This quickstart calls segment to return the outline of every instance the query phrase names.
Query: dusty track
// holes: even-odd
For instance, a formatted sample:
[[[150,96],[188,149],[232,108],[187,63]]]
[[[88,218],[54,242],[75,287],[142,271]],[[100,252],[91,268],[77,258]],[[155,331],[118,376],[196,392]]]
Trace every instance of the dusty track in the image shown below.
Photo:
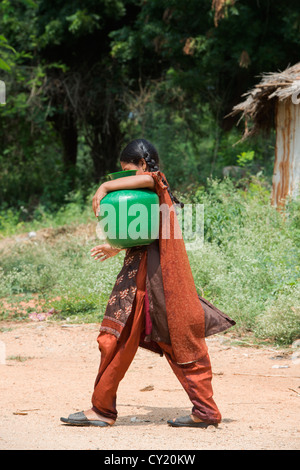
[[[292,450],[300,448],[300,363],[292,358],[292,351],[236,346],[230,335],[212,337],[208,342],[213,371],[214,396],[223,416],[223,420],[218,429],[212,428],[205,430],[184,428],[180,429],[168,427],[166,419],[188,414],[190,410],[189,400],[168,365],[165,359],[143,350],[139,350],[119,389],[118,398],[119,417],[115,425],[109,429],[72,427],[61,424],[59,417],[88,408],[99,361],[99,354],[96,341],[99,325],[92,324],[67,326],[47,321],[26,323],[1,323],[0,340],[6,344],[6,364],[0,365],[1,413],[0,438],[0,449],[8,450],[47,449],[165,450],[232,449],[275,449]]]

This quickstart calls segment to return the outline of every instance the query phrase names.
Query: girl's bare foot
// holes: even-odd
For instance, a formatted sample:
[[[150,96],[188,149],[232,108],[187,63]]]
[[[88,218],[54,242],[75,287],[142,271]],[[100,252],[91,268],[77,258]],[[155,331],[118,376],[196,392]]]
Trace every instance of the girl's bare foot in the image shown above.
[[[190,416],[193,421],[197,423],[198,422],[203,422],[203,420],[202,420],[196,416],[192,414]]]
[[[112,419],[105,417],[91,409],[88,410],[84,411],[84,415],[85,415],[87,419],[92,420],[99,420],[105,422],[106,422],[111,425],[113,425],[115,421]]]

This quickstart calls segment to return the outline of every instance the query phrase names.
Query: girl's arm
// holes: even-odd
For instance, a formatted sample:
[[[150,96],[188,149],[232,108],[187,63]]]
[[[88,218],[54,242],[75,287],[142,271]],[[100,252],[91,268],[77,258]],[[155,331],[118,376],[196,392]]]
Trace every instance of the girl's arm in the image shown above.
[[[92,205],[96,218],[99,214],[99,206],[101,199],[105,197],[107,193],[118,190],[127,189],[145,188],[149,188],[154,190],[155,185],[154,180],[151,175],[132,175],[134,176],[129,176],[110,181],[104,182],[99,188],[93,197],[93,201]]]
[[[117,190],[126,189],[145,188],[149,188],[154,189],[155,184],[154,183],[154,179],[149,175],[132,175],[134,176],[129,176],[105,182],[101,185],[106,189],[106,192],[109,192]]]

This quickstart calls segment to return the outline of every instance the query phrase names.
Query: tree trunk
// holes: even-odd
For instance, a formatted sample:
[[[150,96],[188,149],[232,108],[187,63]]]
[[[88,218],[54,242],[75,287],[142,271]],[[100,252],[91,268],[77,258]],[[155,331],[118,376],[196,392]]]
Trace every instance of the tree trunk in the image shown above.
[[[75,171],[77,159],[78,135],[76,121],[73,114],[60,114],[56,113],[51,119],[54,123],[55,130],[56,130],[60,137],[62,145],[62,159],[65,171],[70,175],[73,182],[75,177]]]
[[[94,167],[94,181],[98,184],[100,176],[104,176],[111,172],[118,171],[117,162],[118,164],[120,153],[120,147],[122,140],[122,135],[120,130],[119,123],[116,119],[110,117],[108,129],[106,129],[95,127],[94,130],[93,140],[91,144],[91,155]]]
[[[69,116],[66,121],[68,121],[63,123],[62,129],[60,131],[61,138],[63,146],[63,162],[66,169],[74,169],[76,165],[77,159],[77,155],[78,137],[77,128],[75,120],[73,116]]]

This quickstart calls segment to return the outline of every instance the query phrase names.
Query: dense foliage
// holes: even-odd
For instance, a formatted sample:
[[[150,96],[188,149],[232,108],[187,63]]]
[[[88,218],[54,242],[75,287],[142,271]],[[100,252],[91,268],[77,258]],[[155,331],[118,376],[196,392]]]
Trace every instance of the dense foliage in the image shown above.
[[[300,335],[299,288],[299,201],[290,202],[282,215],[270,205],[271,178],[273,169],[275,132],[238,143],[243,129],[228,114],[246,91],[257,82],[261,73],[282,70],[298,61],[300,49],[300,18],[298,1],[274,2],[267,0],[89,0],[83,2],[76,0],[3,0],[0,4],[0,78],[6,84],[6,104],[0,105],[0,238],[16,235],[16,244],[1,249],[0,272],[0,313],[5,319],[9,311],[4,307],[34,297],[57,309],[61,318],[100,319],[122,260],[121,254],[95,269],[88,254],[94,240],[84,237],[70,236],[54,243],[18,242],[18,233],[43,228],[92,223],[91,198],[98,185],[109,172],[119,169],[119,152],[129,139],[143,137],[152,141],[159,150],[161,165],[174,192],[184,201],[205,204],[204,248],[188,253],[198,291],[234,318],[239,331],[251,331],[261,338],[270,338],[282,344],[289,344]],[[240,170],[235,177],[224,178],[223,168],[237,165]]]
[[[300,336],[300,322],[299,287],[300,201],[291,203],[286,208],[285,214],[281,214],[269,205],[270,189],[263,177],[252,177],[247,191],[235,187],[231,180],[208,180],[205,192],[200,184],[190,193],[180,194],[180,199],[187,202],[204,204],[204,245],[188,252],[196,287],[199,293],[232,317],[238,325],[233,329],[239,333],[249,335],[254,333],[261,340],[271,340],[283,345],[289,344]],[[43,227],[41,235],[20,237],[15,233],[15,238],[0,243],[0,318],[28,319],[28,314],[39,309],[45,312],[55,307],[54,320],[68,318],[72,321],[100,321],[102,317],[116,277],[122,266],[124,257],[122,253],[103,262],[92,260],[89,249],[99,244],[96,234],[96,224],[91,214],[91,198],[83,209],[75,200],[54,216],[43,214],[43,219],[18,228],[22,233]],[[11,225],[7,217],[7,232],[12,234],[15,227],[11,213]]]
[[[170,0],[88,0],[83,3],[78,0],[24,0],[17,2],[2,0],[0,7],[0,70],[7,89],[7,102],[0,109],[0,208],[23,208],[22,219],[32,216],[39,203],[44,210],[53,211],[62,205],[70,192],[79,191],[86,196],[92,184],[109,172],[117,169],[120,149],[128,139],[142,136],[153,141],[159,149],[163,167],[172,186],[183,188],[186,180],[205,183],[207,176],[221,176],[223,166],[236,165],[238,154],[255,150],[253,169],[263,169],[267,177],[271,175],[274,155],[274,135],[231,147],[241,137],[233,120],[225,117],[260,73],[282,69],[298,60],[300,20],[297,1],[277,2],[266,0],[197,1]]]

